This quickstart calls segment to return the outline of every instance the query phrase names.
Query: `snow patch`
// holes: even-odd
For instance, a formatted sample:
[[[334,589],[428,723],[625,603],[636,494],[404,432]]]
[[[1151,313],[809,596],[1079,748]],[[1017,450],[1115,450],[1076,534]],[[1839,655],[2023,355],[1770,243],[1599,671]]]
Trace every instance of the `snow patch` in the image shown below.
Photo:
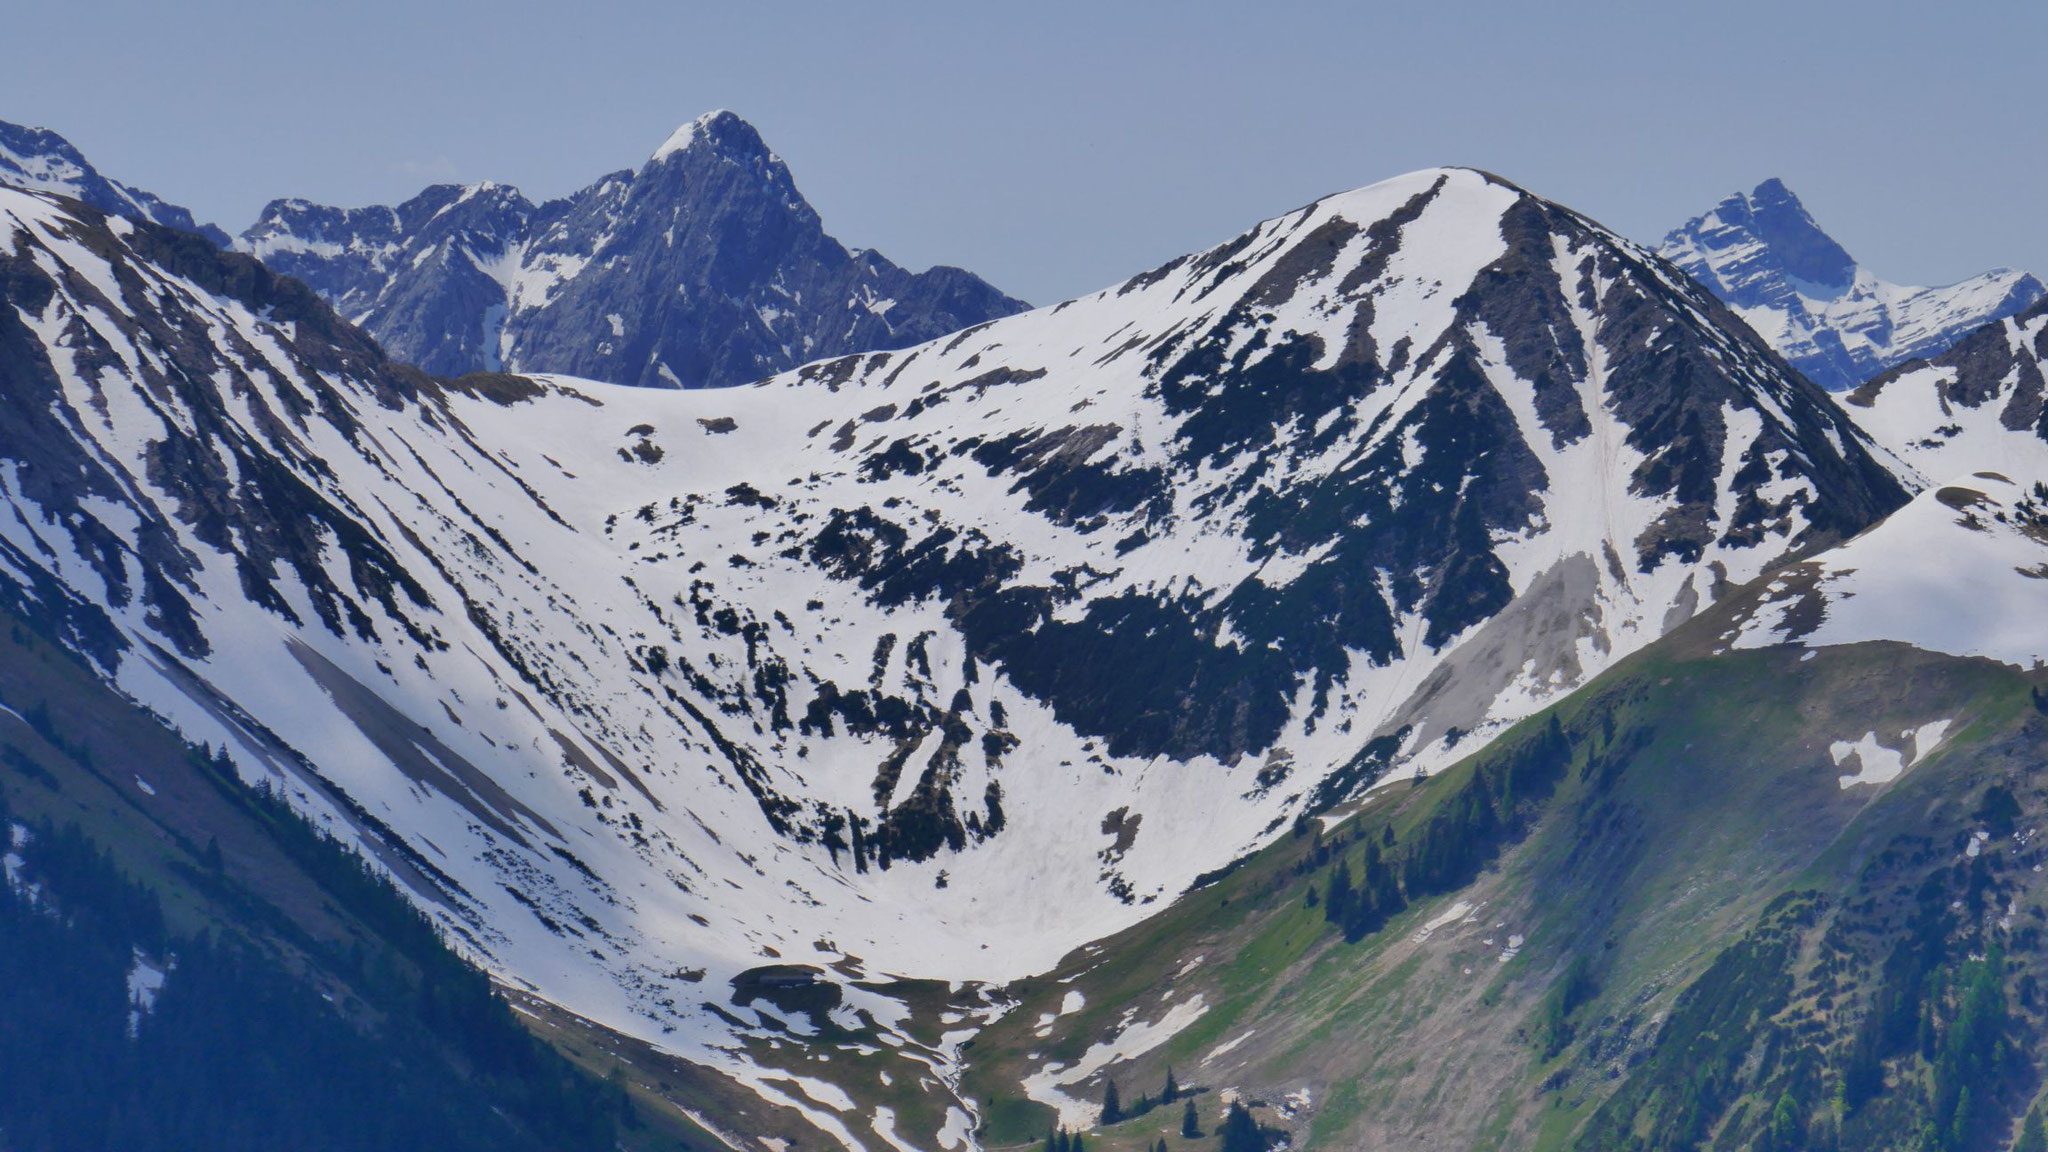
[[[1459,900],[1450,907],[1427,922],[1412,936],[1413,940],[1418,943],[1426,942],[1431,936],[1444,927],[1464,919],[1480,907],[1467,900]]]
[[[151,963],[138,948],[132,955],[132,964],[126,978],[126,984],[129,1007],[127,1022],[127,1033],[131,1039],[138,1036],[142,1018],[153,1012],[158,996],[166,981],[168,971]]]
[[[1077,1128],[1091,1127],[1097,1117],[1099,1105],[1067,1095],[1064,1089],[1080,1084],[1111,1063],[1132,1059],[1156,1048],[1200,1018],[1208,1009],[1203,997],[1199,995],[1170,1009],[1159,1021],[1131,1024],[1111,1040],[1092,1045],[1072,1067],[1056,1062],[1048,1064],[1021,1082],[1028,1098],[1056,1109],[1062,1125]]]
[[[1830,744],[1830,754],[1836,766],[1840,767],[1852,758],[1857,762],[1858,772],[1838,777],[1839,787],[1845,790],[1856,785],[1889,783],[1903,772],[1906,763],[1900,751],[1886,747],[1878,741],[1875,731],[1870,731],[1856,741],[1836,741]]]

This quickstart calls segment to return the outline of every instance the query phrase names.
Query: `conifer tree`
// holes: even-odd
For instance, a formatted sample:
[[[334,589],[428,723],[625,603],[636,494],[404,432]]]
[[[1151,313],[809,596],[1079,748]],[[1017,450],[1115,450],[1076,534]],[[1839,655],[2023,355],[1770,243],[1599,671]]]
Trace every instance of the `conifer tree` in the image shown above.
[[[1326,921],[1342,925],[1351,914],[1353,883],[1347,860],[1340,859],[1332,873],[1323,902]]]
[[[1186,1139],[1200,1139],[1203,1135],[1199,1125],[1199,1118],[1195,1100],[1191,1097],[1187,1101],[1184,1109],[1181,1127],[1181,1135]]]
[[[1241,1103],[1232,1102],[1220,1132],[1219,1152],[1263,1152],[1265,1146],[1263,1137],[1256,1122]]]
[[[2029,1113],[2023,1125],[2019,1138],[2013,1146],[2013,1152],[2048,1152],[2048,1129],[2044,1129],[2043,1113],[2038,1107]]]
[[[1100,1122],[1105,1127],[1119,1122],[1124,1118],[1116,1085],[1113,1079],[1106,1080]]]
[[[1165,1084],[1162,1091],[1161,1104],[1170,1104],[1176,1101],[1179,1095],[1179,1087],[1172,1066],[1169,1065],[1166,1074]]]

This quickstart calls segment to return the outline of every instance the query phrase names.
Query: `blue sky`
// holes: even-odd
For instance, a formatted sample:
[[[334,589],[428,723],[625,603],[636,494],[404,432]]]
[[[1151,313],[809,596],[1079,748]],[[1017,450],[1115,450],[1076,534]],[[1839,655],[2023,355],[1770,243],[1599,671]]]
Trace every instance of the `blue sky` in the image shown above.
[[[32,0],[7,16],[8,60],[0,72],[0,117],[63,132],[102,168],[239,232],[268,198],[291,195],[346,205],[398,201],[431,181],[495,179],[548,198],[640,161],[679,123],[713,107],[732,108],[762,129],[837,237],[911,265],[957,263],[1041,304],[1102,286],[1324,194],[1438,163],[1482,166],[1647,241],[1730,192],[1781,175],[1846,247],[1882,276],[1910,283],[1945,283],[1999,264],[2048,273],[2048,237],[2039,210],[2048,170],[2040,79],[2048,6],[2032,0],[1925,3],[1265,3],[696,3],[359,0],[333,6],[211,0]]]

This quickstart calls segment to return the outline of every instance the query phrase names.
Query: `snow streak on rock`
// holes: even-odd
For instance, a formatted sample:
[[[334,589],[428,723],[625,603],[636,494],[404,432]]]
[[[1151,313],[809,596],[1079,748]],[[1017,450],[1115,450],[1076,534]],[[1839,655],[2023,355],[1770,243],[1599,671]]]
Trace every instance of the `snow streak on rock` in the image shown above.
[[[73,197],[108,213],[202,234],[218,246],[227,247],[231,239],[217,227],[197,223],[188,209],[167,203],[152,194],[104,177],[71,143],[54,132],[0,121],[0,184]]]

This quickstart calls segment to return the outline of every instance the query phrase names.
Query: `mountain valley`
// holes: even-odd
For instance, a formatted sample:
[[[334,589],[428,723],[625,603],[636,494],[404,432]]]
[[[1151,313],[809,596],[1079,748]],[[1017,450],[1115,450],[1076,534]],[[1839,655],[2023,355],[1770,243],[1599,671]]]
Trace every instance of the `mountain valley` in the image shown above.
[[[915,274],[832,242],[752,128],[725,112],[689,124],[644,166],[539,208],[502,186],[439,187],[394,210],[276,203],[235,248],[82,162],[0,170],[0,593],[27,680],[0,678],[19,756],[0,772],[5,811],[80,820],[187,933],[209,923],[368,1003],[376,989],[337,940],[383,938],[303,911],[343,890],[301,861],[261,894],[295,927],[248,928],[208,874],[211,836],[244,886],[297,834],[253,790],[362,856],[573,1070],[541,1065],[626,1147],[1027,1149],[1068,1128],[1109,1152],[1220,1148],[1233,1103],[1274,1141],[1310,1148],[2006,1147],[2024,1136],[2046,1064],[2039,748],[2048,736],[2048,465],[2043,404],[2048,312],[2031,277],[1897,306],[1884,324],[1926,338],[1830,342],[1834,312],[1759,319],[1814,280],[1771,225],[1731,246],[1735,200],[1654,252],[1488,172],[1428,169],[1320,200],[1102,291],[1034,311],[953,268]],[[94,732],[97,714],[156,758],[96,768],[51,733]],[[1820,232],[1780,184],[1738,207]],[[513,1081],[472,1076],[481,1100],[523,1099]],[[30,700],[77,700],[44,733]]]

